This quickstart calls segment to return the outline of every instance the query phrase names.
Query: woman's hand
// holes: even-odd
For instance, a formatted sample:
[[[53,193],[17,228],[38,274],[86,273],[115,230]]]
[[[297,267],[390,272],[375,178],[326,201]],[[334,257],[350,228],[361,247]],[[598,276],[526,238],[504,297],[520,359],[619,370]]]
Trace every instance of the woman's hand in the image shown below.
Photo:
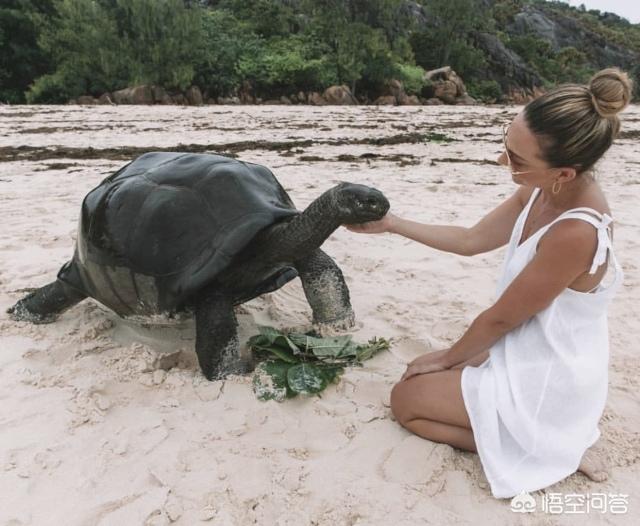
[[[401,378],[401,382],[417,375],[446,370],[453,366],[449,363],[448,356],[449,349],[445,349],[443,350],[430,352],[420,356],[409,363],[405,372]]]
[[[344,225],[347,229],[353,232],[371,234],[390,232],[394,223],[398,218],[389,211],[382,219],[358,224],[350,224]]]

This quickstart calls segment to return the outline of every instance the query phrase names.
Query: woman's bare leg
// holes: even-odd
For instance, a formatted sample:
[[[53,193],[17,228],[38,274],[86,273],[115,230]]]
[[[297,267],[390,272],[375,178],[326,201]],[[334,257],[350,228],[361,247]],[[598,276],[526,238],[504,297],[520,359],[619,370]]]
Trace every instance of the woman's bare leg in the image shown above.
[[[450,369],[443,371],[418,375],[397,383],[391,391],[391,409],[396,419],[401,425],[417,435],[437,442],[446,443],[458,448],[476,452],[473,434],[462,396],[460,381],[462,371]]]
[[[445,443],[457,448],[473,452],[477,452],[473,432],[469,429],[426,419],[418,418],[401,423],[405,428],[417,435],[435,442]]]

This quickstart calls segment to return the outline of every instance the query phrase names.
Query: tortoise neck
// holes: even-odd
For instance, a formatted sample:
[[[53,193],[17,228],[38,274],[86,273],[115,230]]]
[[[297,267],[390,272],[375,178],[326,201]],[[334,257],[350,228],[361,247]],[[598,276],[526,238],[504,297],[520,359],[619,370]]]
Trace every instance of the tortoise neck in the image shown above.
[[[268,253],[273,253],[278,260],[295,261],[305,256],[322,245],[327,238],[342,224],[336,206],[333,188],[324,193],[309,205],[303,212],[284,222],[275,225],[269,233],[266,240],[269,246]]]

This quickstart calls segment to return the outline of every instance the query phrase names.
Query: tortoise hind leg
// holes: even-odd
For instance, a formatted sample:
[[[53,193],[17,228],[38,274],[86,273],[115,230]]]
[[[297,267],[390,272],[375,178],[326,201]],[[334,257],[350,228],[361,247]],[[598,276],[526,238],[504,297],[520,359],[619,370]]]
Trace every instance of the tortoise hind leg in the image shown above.
[[[333,329],[349,329],[355,325],[355,317],[351,306],[349,291],[344,279],[342,272],[333,259],[321,250],[317,249],[308,256],[294,263],[301,279],[305,295],[313,311],[313,323],[318,324],[322,327]]]
[[[38,324],[53,322],[59,314],[86,298],[86,295],[70,287],[60,280],[57,280],[32,292],[20,300],[7,311],[14,320],[21,321],[27,321]]]
[[[239,343],[237,333],[237,321],[234,313],[232,295],[214,285],[201,291],[196,300],[195,307],[196,329],[196,352],[201,370],[208,380],[224,379],[228,374],[242,374],[250,371],[251,367],[250,363],[242,359],[239,352]]]

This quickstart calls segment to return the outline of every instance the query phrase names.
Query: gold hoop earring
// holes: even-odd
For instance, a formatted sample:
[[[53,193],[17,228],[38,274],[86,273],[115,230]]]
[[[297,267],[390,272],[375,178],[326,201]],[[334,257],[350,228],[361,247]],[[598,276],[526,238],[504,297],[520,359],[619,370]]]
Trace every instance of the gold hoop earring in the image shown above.
[[[558,194],[561,188],[562,183],[561,182],[555,181],[552,186],[552,190],[551,188],[553,194]],[[559,185],[556,191],[556,184],[558,184]]]

